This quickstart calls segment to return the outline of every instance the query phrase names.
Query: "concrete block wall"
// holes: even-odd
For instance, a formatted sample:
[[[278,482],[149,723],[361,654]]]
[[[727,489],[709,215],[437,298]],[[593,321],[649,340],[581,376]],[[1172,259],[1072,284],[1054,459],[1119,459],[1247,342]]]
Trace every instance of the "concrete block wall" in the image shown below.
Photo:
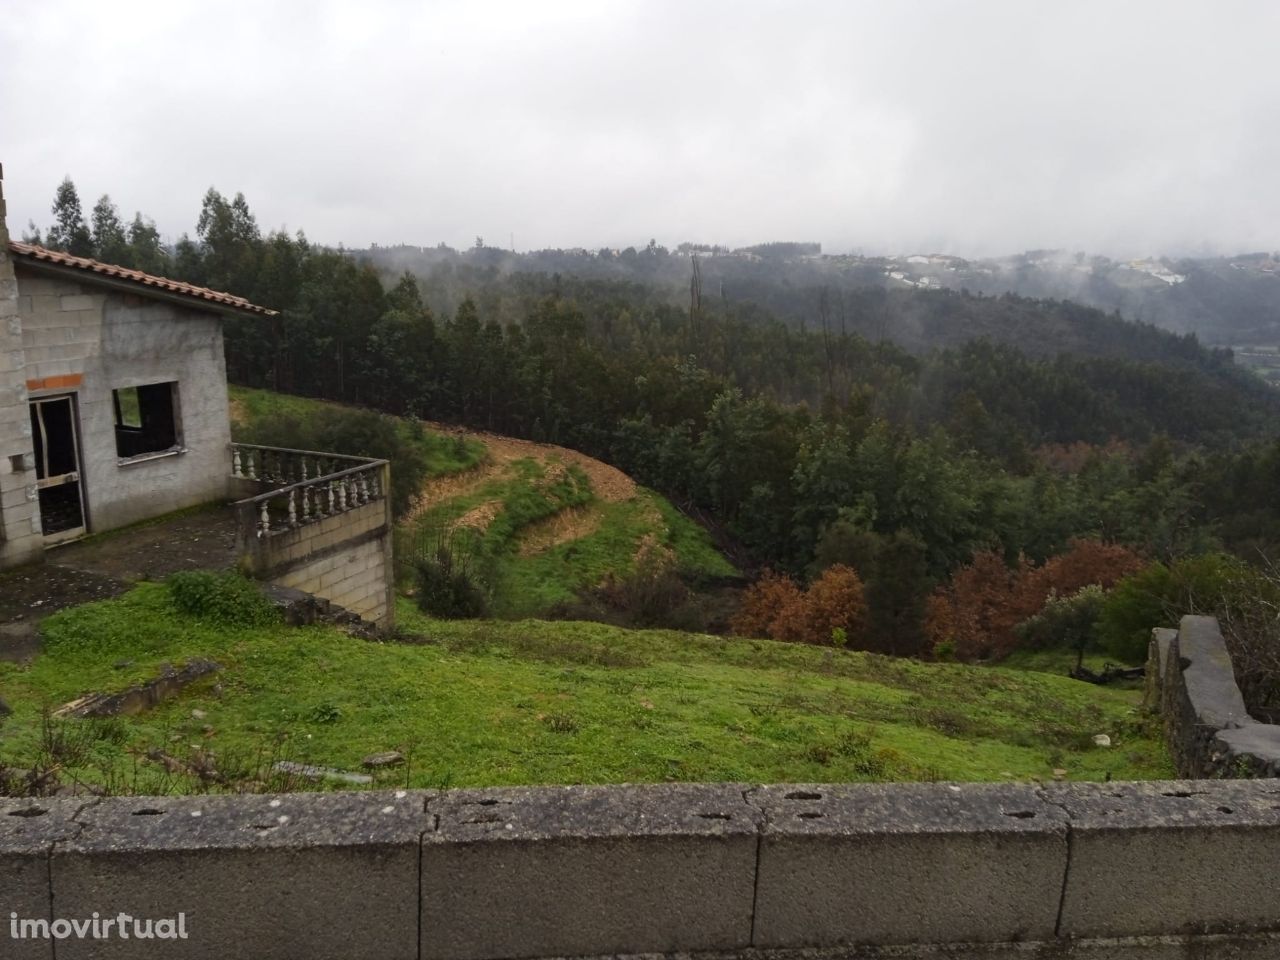
[[[3,194],[3,173],[0,169],[0,567],[32,561],[43,557],[43,540],[36,498],[34,456],[26,387],[27,372],[23,350],[23,323],[19,308],[20,297],[13,263],[8,251],[9,236],[5,222],[5,202]]]
[[[632,789],[587,788],[462,791],[438,795],[428,803],[432,829],[423,836],[422,879],[422,957],[437,960],[480,960],[491,957],[542,957],[732,950],[751,944],[755,867],[762,812],[747,801],[745,788],[717,785],[667,785]]]
[[[257,536],[253,509],[245,509],[241,522],[240,552],[251,574],[262,579],[321,597],[386,630],[394,622],[394,574],[392,560],[393,530],[389,499],[383,497],[348,511],[265,536]]]
[[[1044,800],[1035,788],[1023,785],[973,785],[961,789],[913,783],[888,789],[861,786],[763,787],[754,797],[767,817],[759,854],[754,944],[766,948],[803,948],[848,943],[935,943],[953,941],[1051,941],[1054,937],[1068,849],[1066,814]]]
[[[19,262],[17,266],[26,384],[33,396],[75,393],[80,422],[85,497],[91,530],[100,532],[183,507],[227,497],[230,432],[221,323],[218,315],[78,282],[73,276],[51,274]],[[112,391],[121,387],[176,381],[182,452],[156,458],[120,462],[115,442]]]
[[[1191,778],[1214,777],[1280,777],[1280,726],[1259,722],[1250,716],[1235,678],[1231,658],[1215,617],[1184,616],[1177,630],[1154,629],[1148,653],[1146,699],[1148,708],[1161,713],[1166,741],[1179,775]]]
[[[56,957],[362,957],[467,960],[637,956],[815,958],[1095,958],[1099,960],[1242,960],[1280,957],[1280,892],[1272,865],[1280,861],[1280,785],[1268,780],[1072,785],[660,785],[244,796],[0,801],[0,957],[53,957],[54,943],[10,937],[9,918],[169,917],[184,914],[185,941],[59,940]]]

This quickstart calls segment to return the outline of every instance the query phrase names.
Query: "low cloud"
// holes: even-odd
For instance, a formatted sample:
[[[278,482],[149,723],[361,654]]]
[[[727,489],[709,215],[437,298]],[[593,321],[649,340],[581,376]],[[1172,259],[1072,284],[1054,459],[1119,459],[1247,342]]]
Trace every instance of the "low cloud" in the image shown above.
[[[46,221],[54,187],[65,173],[76,179],[86,210],[107,191],[128,215],[141,208],[171,237],[192,229],[205,188],[244,192],[264,227],[300,228],[322,243],[497,243],[525,248],[695,241],[741,244],[770,239],[819,239],[828,250],[937,251],[979,256],[1045,246],[1118,255],[1280,249],[1280,74],[1272,65],[1280,8],[1271,2],[1115,2],[697,3],[227,3],[222,5],[53,3],[0,18],[0,80],[8,94],[0,129],[11,229]]]

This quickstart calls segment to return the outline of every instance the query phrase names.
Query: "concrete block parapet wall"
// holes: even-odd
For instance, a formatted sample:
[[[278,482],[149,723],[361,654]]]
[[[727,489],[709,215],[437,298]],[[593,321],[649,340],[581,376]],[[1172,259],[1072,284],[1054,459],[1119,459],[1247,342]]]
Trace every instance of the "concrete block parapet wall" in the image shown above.
[[[755,795],[766,819],[760,849],[755,944],[767,948],[816,947],[846,943],[1051,940],[1054,935],[1067,852],[1067,832],[1063,810],[1045,803],[1033,787],[1018,785],[972,785],[963,788],[920,784],[884,789],[836,785],[821,788],[763,787]]]
[[[1280,777],[1280,726],[1259,722],[1250,716],[1236,680],[1230,655],[1216,619],[1208,616],[1183,616],[1177,630],[1155,629],[1149,646],[1145,700],[1147,707],[1162,716],[1165,738],[1179,775],[1192,778],[1213,777]]]
[[[1273,958],[1280,955],[1280,892],[1270,865],[1280,861],[1280,783],[1261,780],[1065,785],[659,785],[162,798],[72,798],[0,801],[0,957],[103,957],[418,958],[425,960],[532,960],[545,957],[666,956],[793,958],[1143,958]],[[117,937],[13,938],[12,919],[68,922],[120,916],[142,921],[181,918],[185,938],[166,941]]]
[[[630,789],[597,789],[465,791],[436,798],[427,808],[440,820],[423,844],[423,956],[442,960],[724,950],[749,945],[760,811],[746,800],[742,788],[693,785]]]

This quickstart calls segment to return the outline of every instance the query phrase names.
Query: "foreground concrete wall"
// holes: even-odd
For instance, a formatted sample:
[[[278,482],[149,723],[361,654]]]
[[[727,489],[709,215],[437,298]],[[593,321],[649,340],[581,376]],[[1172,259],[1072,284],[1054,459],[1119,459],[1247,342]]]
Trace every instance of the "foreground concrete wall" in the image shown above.
[[[252,505],[242,505],[240,553],[249,572],[255,577],[323,598],[384,629],[392,627],[394,616],[393,528],[390,497],[380,497],[356,508],[290,529],[276,530],[259,537]]]
[[[90,530],[107,530],[187,506],[225,498],[228,490],[230,432],[221,323],[218,315],[78,282],[74,277],[51,274],[20,262],[17,267],[26,386],[32,396],[74,393],[80,421],[84,486]],[[150,458],[121,459],[117,453],[112,392],[117,388],[176,381],[181,452]]]
[[[781,958],[1094,958],[1256,960],[1280,956],[1280,783],[1260,780],[1070,785],[688,785],[384,792],[268,796],[0,801],[0,957],[53,957],[51,941],[11,938],[10,917],[72,920],[128,914],[145,921],[184,916],[184,940],[60,939],[56,957],[419,957],[428,960],[646,955]]]
[[[765,813],[766,825],[761,838],[754,944],[769,948],[859,944],[1053,940],[1067,856],[1067,829],[1064,811],[1045,803],[1033,787],[1021,785],[975,785],[962,789],[922,784],[883,789],[860,786],[764,787],[754,795]]]
[[[42,557],[43,540],[37,502],[35,465],[27,400],[25,360],[23,353],[23,332],[16,275],[8,250],[9,237],[5,223],[5,203],[2,186],[3,174],[0,170],[0,567],[31,561]]]
[[[1146,699],[1147,707],[1161,714],[1166,741],[1179,775],[1191,778],[1212,777],[1280,777],[1280,726],[1257,722],[1248,712],[1236,680],[1231,659],[1216,618],[1205,616],[1183,616],[1178,630],[1154,629],[1148,653]]]

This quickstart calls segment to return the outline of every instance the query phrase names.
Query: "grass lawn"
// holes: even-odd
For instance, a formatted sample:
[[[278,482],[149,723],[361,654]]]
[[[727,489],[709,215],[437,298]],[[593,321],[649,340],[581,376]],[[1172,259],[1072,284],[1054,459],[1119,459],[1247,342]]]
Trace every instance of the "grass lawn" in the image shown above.
[[[383,782],[418,786],[695,781],[1046,780],[1060,767],[1070,779],[1143,779],[1172,775],[1156,729],[1139,716],[1135,691],[1100,688],[1045,673],[917,662],[795,645],[662,631],[630,631],[591,623],[526,621],[445,622],[426,619],[403,600],[398,611],[401,628],[424,638],[420,644],[369,643],[325,627],[228,629],[179,613],[162,583],[143,583],[122,598],[66,610],[44,621],[46,651],[28,666],[0,662],[0,691],[15,712],[0,725],[0,764],[31,765],[44,743],[59,741],[72,761],[63,773],[135,793],[189,790],[192,784],[144,757],[152,749],[182,758],[210,750],[222,772],[279,787],[254,773],[280,757],[356,771],[364,755],[397,748],[411,758],[408,767],[385,775]],[[225,668],[168,703],[136,717],[54,721],[50,736],[41,735],[42,710],[92,691],[113,691],[153,677],[163,662],[179,665],[195,655],[213,659]],[[1098,732],[1111,736],[1112,748],[1093,746]]]
[[[1077,661],[1076,651],[1062,649],[1048,649],[1046,650],[1016,650],[1000,662],[1002,666],[1013,669],[1045,672],[1066,676],[1075,668]],[[1087,650],[1083,659],[1083,667],[1100,674],[1108,665],[1129,666],[1139,666],[1131,663],[1118,664],[1115,657],[1099,651]],[[1142,685],[1142,681],[1131,681],[1132,688],[1139,689]]]

